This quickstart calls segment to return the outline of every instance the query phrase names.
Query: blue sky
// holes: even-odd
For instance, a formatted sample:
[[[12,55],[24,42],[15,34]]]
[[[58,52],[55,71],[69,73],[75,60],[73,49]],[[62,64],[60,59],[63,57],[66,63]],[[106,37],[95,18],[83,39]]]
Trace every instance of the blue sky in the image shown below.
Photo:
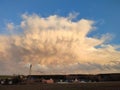
[[[49,73],[53,72],[54,73],[59,73],[60,70],[62,74],[63,73],[90,73],[94,74],[99,73],[116,73],[120,72],[120,31],[120,0],[0,0],[0,74],[26,73],[28,69],[30,64],[33,64],[34,74],[40,74],[39,72]],[[71,12],[74,17],[77,13],[78,14],[76,18],[69,20]]]
[[[115,43],[119,44],[120,40],[120,34],[119,36],[120,30],[120,1],[118,0],[74,0],[76,1],[70,0],[1,0],[0,3],[0,27],[3,28],[4,28],[6,23],[9,22],[13,22],[17,24],[19,24],[21,20],[21,16],[23,13],[27,13],[30,14],[35,13],[40,15],[44,17],[48,17],[47,16],[56,14],[62,16],[68,16],[68,14],[72,12],[76,12],[80,14],[78,16],[75,20],[83,18],[93,20],[97,23],[95,25],[97,28],[97,30],[91,33],[91,35],[95,34],[99,34],[108,33],[114,34],[114,40],[111,41],[114,43]],[[1,30],[1,32],[4,32],[4,30]]]

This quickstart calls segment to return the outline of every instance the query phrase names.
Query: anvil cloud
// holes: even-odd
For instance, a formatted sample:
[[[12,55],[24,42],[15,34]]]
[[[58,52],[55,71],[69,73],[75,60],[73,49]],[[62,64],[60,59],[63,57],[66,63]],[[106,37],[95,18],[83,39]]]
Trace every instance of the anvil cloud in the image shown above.
[[[23,14],[22,16],[22,20],[20,24],[15,26],[15,24],[8,23],[7,26],[8,31],[11,32],[11,29],[14,29],[10,35],[6,34],[7,35],[0,35],[0,74],[28,74],[29,64],[33,64],[32,70],[32,74],[56,74],[77,73],[97,73],[120,72],[120,51],[116,49],[118,48],[117,47],[110,44],[106,43],[111,37],[109,34],[101,35],[101,37],[100,38],[92,37],[88,37],[88,35],[94,28],[94,21],[85,19],[81,19],[77,21],[73,21],[71,17],[71,15],[67,17],[62,17],[57,15],[53,15],[46,17],[42,17],[35,14],[31,15]],[[15,28],[16,30],[19,25],[19,27],[20,32],[16,33]]]

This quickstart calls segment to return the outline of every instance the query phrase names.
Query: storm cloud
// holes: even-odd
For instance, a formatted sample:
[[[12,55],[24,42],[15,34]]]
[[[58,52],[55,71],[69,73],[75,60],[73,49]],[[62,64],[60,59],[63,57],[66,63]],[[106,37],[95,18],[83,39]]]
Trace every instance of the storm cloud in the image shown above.
[[[27,14],[23,14],[22,16],[22,20],[20,23],[20,25],[16,25],[15,23],[8,23],[7,26],[8,32],[11,32],[11,34],[2,35],[1,33],[0,38],[0,74],[28,74],[29,65],[31,64],[33,65],[32,70],[32,74],[56,74],[77,73],[93,73],[120,72],[120,66],[119,68],[120,58],[120,51],[116,49],[120,46],[117,47],[105,42],[107,42],[111,37],[112,36],[109,34],[105,34],[98,38],[96,37],[89,37],[88,35],[94,28],[95,30],[94,21],[85,19],[81,19],[77,21],[73,21],[71,17],[75,18],[76,14],[75,16],[71,14],[67,17],[57,16],[59,15],[53,15],[46,17],[42,17],[36,14],[29,15]],[[16,31],[14,30],[20,31],[17,33],[15,33]]]

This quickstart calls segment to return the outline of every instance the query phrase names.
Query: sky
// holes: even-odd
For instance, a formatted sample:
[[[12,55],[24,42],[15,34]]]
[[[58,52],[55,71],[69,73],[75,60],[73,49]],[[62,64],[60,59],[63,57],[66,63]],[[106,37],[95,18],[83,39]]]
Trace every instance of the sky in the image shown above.
[[[28,74],[30,64],[32,64],[32,74],[79,74],[87,74],[110,73],[120,73],[120,34],[119,36],[120,30],[120,0],[61,0],[0,0],[0,59],[0,74],[6,75],[7,74]]]

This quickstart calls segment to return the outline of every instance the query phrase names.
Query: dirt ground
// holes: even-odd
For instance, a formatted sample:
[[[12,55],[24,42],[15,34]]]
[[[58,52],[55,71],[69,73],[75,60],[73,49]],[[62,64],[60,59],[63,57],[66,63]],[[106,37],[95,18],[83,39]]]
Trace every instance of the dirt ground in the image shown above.
[[[120,82],[102,82],[100,83],[81,83],[67,84],[35,84],[33,85],[34,84],[28,85],[0,85],[0,90],[120,90]]]

